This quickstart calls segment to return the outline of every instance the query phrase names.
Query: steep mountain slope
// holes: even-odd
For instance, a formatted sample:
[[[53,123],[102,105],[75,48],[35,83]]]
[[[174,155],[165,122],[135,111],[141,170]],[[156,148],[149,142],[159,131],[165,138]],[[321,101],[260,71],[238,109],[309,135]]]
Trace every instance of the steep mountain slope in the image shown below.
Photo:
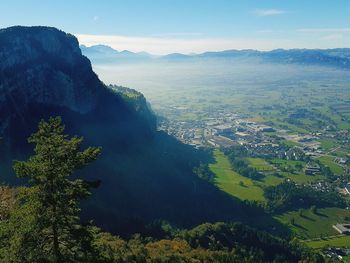
[[[0,151],[1,181],[14,184],[25,183],[16,179],[11,168],[12,159],[25,159],[33,148],[26,143],[26,138],[34,131],[40,118],[61,115],[69,133],[84,136],[86,144],[104,147],[102,157],[88,169],[81,171],[89,179],[102,181],[101,186],[93,192],[93,197],[85,205],[83,218],[91,218],[106,229],[120,234],[141,231],[137,227],[156,219],[163,219],[182,226],[189,226],[206,221],[223,220],[237,220],[252,221],[252,209],[217,190],[213,185],[197,177],[192,171],[203,158],[209,158],[207,154],[200,152],[182,144],[166,134],[156,131],[156,121],[143,96],[130,90],[106,87],[93,72],[89,60],[82,55],[75,37],[53,28],[41,27],[13,27],[0,30],[0,120],[2,147]]]
[[[131,137],[135,134],[134,130],[138,129],[138,134],[151,134],[155,129],[155,118],[149,111],[142,115],[134,111],[130,105],[117,94],[103,84],[92,70],[89,60],[82,55],[75,37],[53,28],[37,27],[30,28],[18,27],[0,30],[0,120],[0,130],[5,140],[5,144],[10,145],[13,150],[21,150],[24,139],[35,126],[38,119],[52,114],[65,114],[69,120],[69,114],[87,116],[99,116],[99,122],[110,117],[121,123],[125,122],[124,128],[117,131]]]

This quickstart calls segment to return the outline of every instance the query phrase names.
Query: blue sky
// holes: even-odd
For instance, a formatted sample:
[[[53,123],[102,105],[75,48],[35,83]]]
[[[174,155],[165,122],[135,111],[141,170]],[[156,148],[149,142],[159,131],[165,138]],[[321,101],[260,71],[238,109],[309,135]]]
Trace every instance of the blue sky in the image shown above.
[[[212,0],[79,0],[5,0],[0,0],[0,27],[6,27],[14,25],[44,25],[53,26],[76,35],[81,43],[88,45],[101,43],[110,45],[119,50],[146,51],[160,54],[176,52],[188,53],[193,52],[202,52],[208,50],[243,49],[250,48],[262,50],[268,50],[276,48],[317,48],[350,47],[350,0],[344,0]]]

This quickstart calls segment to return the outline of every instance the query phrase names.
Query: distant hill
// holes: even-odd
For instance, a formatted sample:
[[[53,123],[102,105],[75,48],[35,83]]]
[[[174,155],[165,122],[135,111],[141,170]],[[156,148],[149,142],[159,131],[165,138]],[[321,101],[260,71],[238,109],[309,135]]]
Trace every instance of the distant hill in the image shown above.
[[[80,47],[83,54],[88,57],[96,63],[101,64],[106,64],[122,62],[133,61],[138,61],[147,60],[152,58],[156,57],[145,52],[136,53],[125,50],[123,51],[118,51],[108,46],[104,45],[96,45],[88,47],[84,45],[81,45]]]
[[[94,64],[109,63],[121,63],[127,61],[131,61],[135,62],[139,61],[162,60],[170,61],[183,60],[223,59],[248,58],[255,58],[263,62],[289,64],[315,65],[322,66],[328,66],[347,69],[350,68],[350,48],[324,49],[292,49],[288,50],[282,49],[278,49],[270,51],[244,50],[229,50],[213,52],[207,52],[200,54],[192,54],[188,55],[179,53],[174,53],[161,56],[154,56],[147,53],[135,53],[128,51],[119,52],[107,46],[98,45],[90,47],[81,46],[83,54],[90,58]]]
[[[126,88],[104,85],[92,70],[90,61],[82,55],[76,37],[53,28],[45,27],[22,27],[18,26],[0,30],[0,136],[2,140],[0,151],[0,181],[9,184],[22,184],[27,183],[16,179],[11,168],[13,159],[24,160],[31,152],[33,147],[27,144],[26,138],[36,129],[39,119],[61,115],[69,134],[84,136],[86,145],[103,146],[102,157],[90,167],[81,171],[91,180],[102,180],[101,186],[93,192],[93,198],[84,204],[84,218],[90,218],[105,229],[120,234],[140,231],[144,224],[157,219],[165,220],[180,226],[190,226],[208,221],[240,220],[256,224],[256,216],[264,215],[259,213],[252,217],[255,210],[223,193],[210,183],[201,179],[192,170],[202,161],[211,158],[208,154],[185,145],[162,132],[156,131],[156,119],[142,94]],[[109,47],[99,46],[93,52],[114,53]]]

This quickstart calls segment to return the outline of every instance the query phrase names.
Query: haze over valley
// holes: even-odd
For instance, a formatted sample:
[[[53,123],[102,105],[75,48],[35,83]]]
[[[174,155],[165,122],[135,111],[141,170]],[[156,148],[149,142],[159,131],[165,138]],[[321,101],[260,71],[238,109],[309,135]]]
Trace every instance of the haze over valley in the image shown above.
[[[350,263],[350,30],[347,25],[350,4],[347,0],[327,1],[221,0],[189,0],[67,1],[12,0],[2,4],[0,26],[0,263],[307,263]]]
[[[208,165],[215,176],[212,182],[224,191],[242,200],[259,201],[266,202],[266,187],[280,184],[286,180],[312,188],[318,191],[334,191],[348,199],[349,183],[349,164],[350,92],[349,49],[319,50],[279,50],[268,52],[259,52],[255,50],[215,52],[188,55],[174,54],[159,56],[123,52],[123,57],[110,55],[108,60],[101,54],[89,54],[93,49],[100,48],[103,54],[103,46],[83,47],[83,52],[92,59],[94,69],[105,82],[123,86],[127,84],[131,87],[141,91],[147,98],[158,117],[158,129],[163,130],[184,143],[200,149],[208,148],[213,150],[215,161]],[[303,228],[296,227],[292,230],[298,237],[308,239],[336,233],[331,222],[336,223],[342,210],[325,210],[326,216],[336,216],[327,222],[322,229],[314,231],[311,226]],[[251,167],[251,173],[245,171],[239,172],[241,167],[235,167],[234,158],[243,158],[245,166]],[[231,149],[243,147],[247,153],[241,157],[229,158]],[[285,223],[296,215],[286,213],[278,214],[277,219]],[[226,174],[223,169],[231,169],[224,164],[230,160],[233,167],[231,175]],[[321,224],[322,218],[311,219]],[[303,227],[308,224],[303,222]]]

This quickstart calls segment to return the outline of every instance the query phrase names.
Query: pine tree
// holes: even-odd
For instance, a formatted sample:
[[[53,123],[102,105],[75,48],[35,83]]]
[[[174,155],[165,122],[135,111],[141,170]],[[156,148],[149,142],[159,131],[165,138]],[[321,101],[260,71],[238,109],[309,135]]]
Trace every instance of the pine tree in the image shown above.
[[[78,169],[82,168],[98,158],[101,148],[90,147],[81,151],[82,137],[70,137],[64,133],[64,128],[60,117],[50,118],[48,122],[41,121],[37,132],[29,137],[28,142],[35,144],[34,154],[26,161],[14,161],[14,167],[16,174],[20,177],[28,178],[33,187],[33,191],[29,205],[34,211],[28,224],[33,224],[32,233],[26,233],[26,238],[21,236],[19,249],[26,251],[30,248],[31,253],[36,255],[36,259],[26,259],[26,255],[21,255],[21,262],[56,262],[89,262],[93,257],[92,238],[87,227],[81,225],[79,216],[80,210],[80,201],[90,195],[90,184],[84,180],[72,178],[73,173]]]

